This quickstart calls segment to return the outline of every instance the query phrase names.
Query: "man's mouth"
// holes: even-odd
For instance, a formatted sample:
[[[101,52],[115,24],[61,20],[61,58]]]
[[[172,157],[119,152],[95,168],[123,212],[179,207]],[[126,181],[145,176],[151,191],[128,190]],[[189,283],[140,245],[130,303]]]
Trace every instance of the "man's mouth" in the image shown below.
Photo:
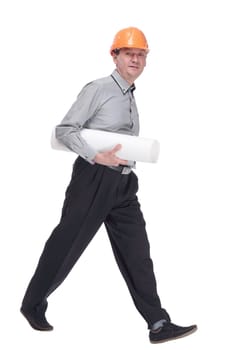
[[[140,67],[136,66],[131,66],[133,65],[129,66],[129,68],[138,69]]]

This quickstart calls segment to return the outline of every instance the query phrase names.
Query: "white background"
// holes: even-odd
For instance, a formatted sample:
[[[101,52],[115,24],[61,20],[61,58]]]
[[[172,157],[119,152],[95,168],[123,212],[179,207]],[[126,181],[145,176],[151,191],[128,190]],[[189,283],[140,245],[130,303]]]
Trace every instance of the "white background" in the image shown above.
[[[139,197],[147,224],[159,293],[164,307],[168,310],[174,322],[183,325],[198,323],[199,331],[188,338],[160,345],[165,349],[232,349],[232,234],[233,180],[232,159],[233,143],[232,138],[233,96],[232,1],[184,0],[106,1],[50,0],[30,1],[2,0],[0,7],[1,63],[0,67],[1,103],[0,107],[1,127],[1,265],[1,333],[0,342],[3,349],[81,349],[149,349],[148,334],[145,322],[135,309],[123,280],[116,266],[105,230],[101,229],[67,279],[49,299],[48,319],[55,328],[53,332],[43,333],[33,331],[19,312],[20,303],[46,240],[59,219],[65,189],[69,181],[75,154],[50,150],[50,137],[53,126],[59,123],[75,99],[82,86],[93,79],[108,75],[115,69],[108,50],[118,29],[136,25],[146,33],[150,48],[147,65],[143,74],[137,81],[136,97],[141,119],[141,136],[157,138],[162,146],[158,164],[138,164],[137,171],[140,183]]]

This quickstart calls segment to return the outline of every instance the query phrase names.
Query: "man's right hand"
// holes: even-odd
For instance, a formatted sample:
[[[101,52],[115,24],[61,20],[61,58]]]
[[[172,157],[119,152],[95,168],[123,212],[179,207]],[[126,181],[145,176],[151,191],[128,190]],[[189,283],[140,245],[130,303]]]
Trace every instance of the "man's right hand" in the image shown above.
[[[117,144],[112,150],[104,152],[101,152],[97,153],[94,159],[94,161],[95,163],[107,166],[112,166],[125,165],[129,164],[127,160],[124,160],[116,156],[116,152],[118,152],[121,148],[122,146],[119,144]]]

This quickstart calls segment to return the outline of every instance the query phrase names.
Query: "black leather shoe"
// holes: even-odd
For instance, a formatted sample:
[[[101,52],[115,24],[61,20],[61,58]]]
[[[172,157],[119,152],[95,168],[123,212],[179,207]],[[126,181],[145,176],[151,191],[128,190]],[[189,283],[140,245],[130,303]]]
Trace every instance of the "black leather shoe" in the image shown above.
[[[27,309],[22,306],[20,310],[23,315],[27,320],[33,329],[41,331],[49,331],[53,330],[53,326],[48,323],[46,319],[45,314],[41,312],[38,312],[36,308],[31,310]]]
[[[184,337],[189,335],[193,333],[197,330],[197,326],[196,325],[192,325],[187,327],[181,327],[169,322],[165,322],[167,323],[164,323],[162,327],[161,327],[157,330],[151,330],[149,334],[149,338],[151,343],[160,343]]]

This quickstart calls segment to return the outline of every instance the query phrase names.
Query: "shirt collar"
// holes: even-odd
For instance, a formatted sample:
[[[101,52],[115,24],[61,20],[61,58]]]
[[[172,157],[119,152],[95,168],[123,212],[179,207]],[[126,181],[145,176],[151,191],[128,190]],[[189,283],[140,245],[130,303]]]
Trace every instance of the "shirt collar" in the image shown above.
[[[126,94],[130,89],[132,92],[136,89],[135,84],[129,85],[129,83],[121,77],[121,76],[116,69],[115,69],[111,75],[114,80],[118,85],[124,94]]]

